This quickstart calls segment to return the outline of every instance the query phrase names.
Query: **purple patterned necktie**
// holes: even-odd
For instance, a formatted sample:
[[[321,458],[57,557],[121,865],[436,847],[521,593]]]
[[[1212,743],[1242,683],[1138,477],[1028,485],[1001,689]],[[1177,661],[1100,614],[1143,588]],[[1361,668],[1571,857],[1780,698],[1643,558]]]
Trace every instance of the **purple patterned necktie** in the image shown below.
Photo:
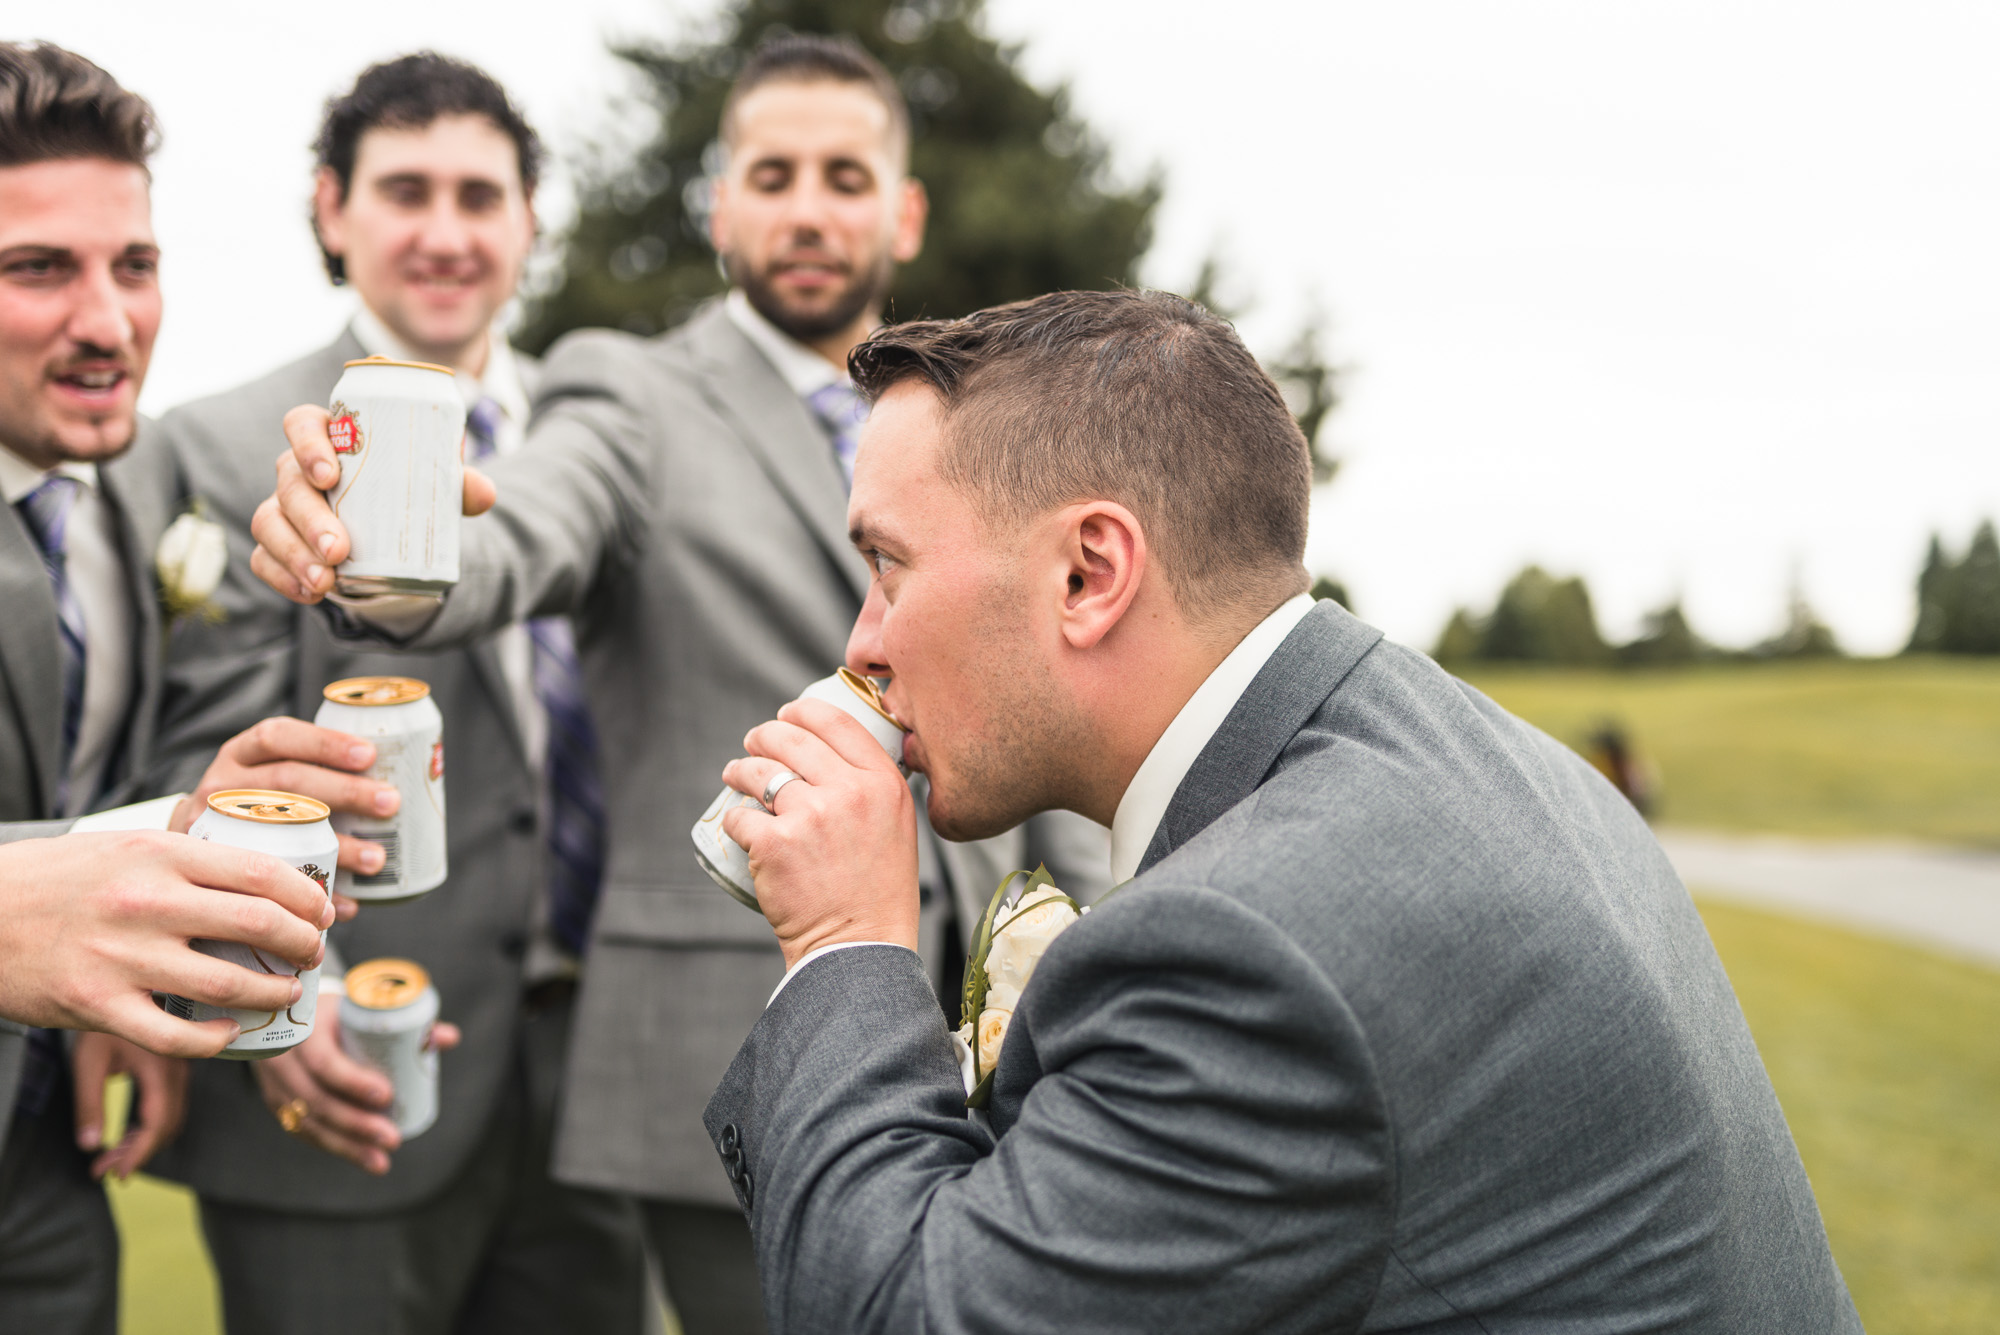
[[[566,616],[538,618],[527,622],[532,648],[531,685],[548,721],[545,763],[548,796],[549,924],[553,935],[573,954],[582,955],[601,889],[604,861],[604,800],[598,766],[596,737],[586,698],[572,624]],[[468,462],[481,463],[494,454],[501,411],[494,399],[484,398],[469,411],[467,423]]]
[[[39,547],[57,607],[63,705],[54,815],[67,814],[69,774],[82,719],[85,676],[86,633],[81,607],[68,580],[66,566],[66,528],[82,484],[75,478],[57,474],[46,477],[35,490],[16,504],[24,523]],[[16,1109],[30,1116],[40,1116],[49,1104],[63,1070],[61,1039],[54,1030],[38,1028],[28,1031],[26,1058],[21,1070]]]
[[[807,403],[829,434],[846,484],[851,488],[860,430],[869,415],[869,407],[850,381],[840,380],[824,386],[807,397]]]

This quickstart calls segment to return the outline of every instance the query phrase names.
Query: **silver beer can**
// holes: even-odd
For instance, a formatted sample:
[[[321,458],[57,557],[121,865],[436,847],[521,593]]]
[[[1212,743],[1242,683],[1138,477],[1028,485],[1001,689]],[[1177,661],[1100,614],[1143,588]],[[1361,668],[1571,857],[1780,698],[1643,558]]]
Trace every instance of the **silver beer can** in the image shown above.
[[[427,1131],[437,1120],[439,1105],[438,1053],[431,1043],[431,1030],[439,1015],[441,1002],[426,970],[410,960],[395,958],[381,958],[359,964],[348,970],[340,1015],[340,1033],[343,1050],[351,1057],[382,1072],[391,1080],[393,1093],[389,1116],[406,1140]]]
[[[379,676],[344,679],[326,686],[314,724],[368,739],[376,747],[376,757],[365,777],[395,786],[402,797],[397,813],[384,819],[337,812],[332,819],[335,832],[381,843],[386,855],[382,868],[370,876],[341,871],[337,888],[359,901],[376,904],[418,898],[442,884],[447,874],[447,853],[442,720],[427,683],[412,678]]]
[[[192,837],[268,854],[284,860],[328,891],[338,855],[338,843],[328,819],[328,807],[314,799],[272,790],[242,789],[217,792],[208,798],[208,808],[188,831]],[[229,1059],[256,1060],[296,1047],[310,1035],[318,996],[320,968],[301,971],[282,959],[269,958],[255,948],[235,942],[195,939],[190,943],[195,950],[257,972],[299,978],[304,986],[300,998],[285,1010],[262,1011],[222,1008],[172,995],[162,998],[169,1013],[198,1022],[219,1018],[235,1019],[243,1032],[218,1055]]]
[[[761,805],[759,799],[726,786],[691,830],[697,858],[702,869],[724,890],[747,907],[761,911],[746,851],[723,831],[722,819],[726,812],[737,807]],[[833,675],[810,684],[798,698],[823,700],[857,719],[901,768],[906,730],[886,708],[878,681],[855,673],[843,666]]]
[[[329,494],[330,506],[349,531],[350,555],[336,570],[336,592],[350,596],[390,593],[442,593],[458,581],[466,407],[450,367],[373,357],[348,362],[331,398],[329,433],[342,476]]]

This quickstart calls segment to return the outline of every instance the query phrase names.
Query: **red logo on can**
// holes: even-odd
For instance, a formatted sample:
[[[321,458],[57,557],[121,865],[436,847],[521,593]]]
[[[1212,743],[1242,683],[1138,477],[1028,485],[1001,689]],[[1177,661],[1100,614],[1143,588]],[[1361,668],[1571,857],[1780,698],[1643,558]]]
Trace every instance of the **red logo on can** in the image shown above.
[[[334,416],[328,424],[328,434],[336,454],[355,454],[361,446],[361,434],[352,412],[343,411]]]
[[[444,751],[441,739],[433,743],[429,769],[430,779],[436,781],[441,779],[444,771]]]

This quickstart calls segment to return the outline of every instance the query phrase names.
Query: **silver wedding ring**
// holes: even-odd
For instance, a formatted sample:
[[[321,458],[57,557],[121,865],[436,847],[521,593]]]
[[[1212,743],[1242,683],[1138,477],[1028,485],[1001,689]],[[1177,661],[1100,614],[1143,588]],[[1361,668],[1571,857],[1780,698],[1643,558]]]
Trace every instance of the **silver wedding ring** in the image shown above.
[[[787,784],[802,777],[787,769],[780,769],[766,784],[760,799],[765,808],[775,814],[775,802],[778,792]]]

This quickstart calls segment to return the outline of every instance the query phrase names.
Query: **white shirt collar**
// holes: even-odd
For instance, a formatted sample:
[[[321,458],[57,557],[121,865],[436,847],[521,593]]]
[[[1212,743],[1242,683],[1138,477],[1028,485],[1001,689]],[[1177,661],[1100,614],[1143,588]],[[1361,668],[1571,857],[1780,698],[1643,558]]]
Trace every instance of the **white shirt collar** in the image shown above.
[[[4,445],[0,445],[0,492],[9,505],[15,504],[36,490],[47,476],[54,474],[68,475],[94,491],[98,485],[97,465],[90,462],[64,461],[52,469],[44,470],[27,461]]]
[[[474,377],[462,371],[454,372],[458,387],[468,407],[474,406],[484,397],[492,397],[510,421],[525,425],[529,410],[528,397],[520,375],[519,364],[503,330],[496,323],[489,332],[487,362],[483,376]],[[426,359],[413,353],[364,303],[357,308],[351,323],[352,331],[366,353],[405,361]]]
[[[1281,605],[1248,633],[1193,694],[1158,739],[1126,789],[1117,808],[1111,830],[1111,878],[1114,886],[1134,876],[1182,780],[1252,681],[1291,632],[1316,604],[1310,594],[1300,594]]]
[[[755,309],[741,290],[732,288],[723,303],[728,317],[765,356],[797,396],[806,398],[827,386],[848,379],[843,370],[781,330]]]

